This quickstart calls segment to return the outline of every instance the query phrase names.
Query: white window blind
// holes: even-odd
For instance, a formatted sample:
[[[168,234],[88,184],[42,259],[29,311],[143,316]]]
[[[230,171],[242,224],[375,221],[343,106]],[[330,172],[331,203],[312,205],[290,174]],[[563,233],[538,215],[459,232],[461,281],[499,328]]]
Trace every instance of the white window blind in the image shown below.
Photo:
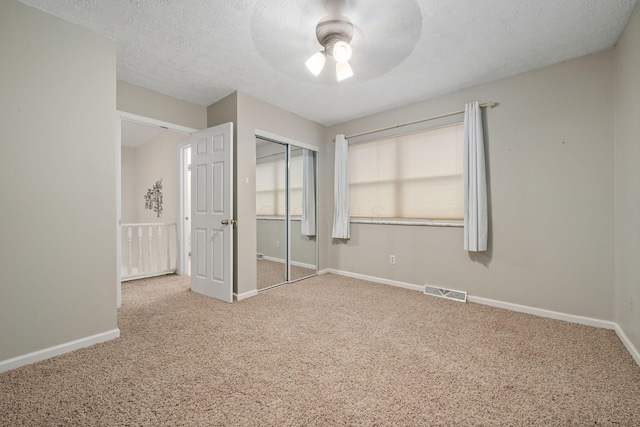
[[[256,165],[256,215],[261,216],[284,216],[286,209],[286,201],[285,197],[286,183],[286,168],[285,155],[283,154],[268,157],[263,159],[259,159]],[[290,203],[291,215],[301,215],[302,195],[302,150],[292,151],[290,163]]]
[[[457,220],[463,219],[463,186],[462,182],[463,132],[463,122],[410,134],[349,145],[350,203],[350,217],[361,218],[383,218]]]

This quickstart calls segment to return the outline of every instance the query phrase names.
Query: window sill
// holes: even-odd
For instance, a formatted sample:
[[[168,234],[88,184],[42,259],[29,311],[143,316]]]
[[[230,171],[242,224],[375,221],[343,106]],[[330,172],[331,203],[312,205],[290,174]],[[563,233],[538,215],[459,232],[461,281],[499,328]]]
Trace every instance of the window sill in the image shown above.
[[[464,222],[461,220],[416,220],[404,219],[362,218],[351,218],[350,221],[353,224],[364,224],[387,225],[423,226],[446,227],[464,227]]]
[[[349,223],[356,224],[390,225],[419,226],[450,227],[456,227],[460,228],[465,226],[462,220],[421,220],[399,219],[369,218],[351,218]],[[257,216],[256,220],[286,221],[284,216]],[[291,216],[291,221],[300,221],[302,217],[298,216]]]
[[[256,216],[257,221],[258,220],[262,220],[281,221],[285,221],[286,217],[284,216],[267,216],[261,215],[263,216]],[[290,220],[293,221],[301,221],[301,216],[298,215],[296,216],[291,215]]]

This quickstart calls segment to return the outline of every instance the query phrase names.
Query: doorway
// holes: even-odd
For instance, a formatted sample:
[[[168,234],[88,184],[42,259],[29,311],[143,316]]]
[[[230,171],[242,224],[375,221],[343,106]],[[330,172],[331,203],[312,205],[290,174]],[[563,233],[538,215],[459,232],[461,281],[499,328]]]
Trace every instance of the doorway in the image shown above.
[[[117,117],[116,163],[117,171],[116,179],[117,217],[116,227],[117,275],[116,289],[117,295],[117,307],[121,306],[121,284],[124,275],[140,277],[149,276],[162,271],[181,270],[182,262],[178,254],[184,245],[180,242],[182,233],[179,226],[179,200],[182,196],[182,191],[179,187],[180,178],[178,171],[179,146],[189,139],[191,134],[198,130],[146,117],[119,111]],[[162,153],[154,152],[153,143],[163,147]]]

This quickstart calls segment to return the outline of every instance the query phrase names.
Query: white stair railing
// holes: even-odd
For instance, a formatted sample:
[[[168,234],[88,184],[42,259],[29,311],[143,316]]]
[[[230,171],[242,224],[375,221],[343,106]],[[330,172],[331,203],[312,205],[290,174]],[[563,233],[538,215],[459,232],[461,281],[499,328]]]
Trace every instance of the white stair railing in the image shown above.
[[[178,249],[177,232],[172,235],[171,229],[176,227],[176,223],[132,223],[121,225],[121,233],[126,233],[126,249],[126,268],[124,265],[121,272],[121,281],[124,281],[167,274],[175,273],[178,267],[172,263],[172,259],[177,260],[177,257],[172,257],[172,254],[176,254]],[[134,253],[132,249],[133,237],[135,233],[137,240],[137,253]],[[154,238],[158,244],[155,248],[156,254],[156,258],[155,263],[153,254],[154,250]],[[137,266],[133,265],[134,256],[137,261]],[[166,265],[163,265],[163,259],[166,259]],[[146,237],[147,244],[143,243]]]

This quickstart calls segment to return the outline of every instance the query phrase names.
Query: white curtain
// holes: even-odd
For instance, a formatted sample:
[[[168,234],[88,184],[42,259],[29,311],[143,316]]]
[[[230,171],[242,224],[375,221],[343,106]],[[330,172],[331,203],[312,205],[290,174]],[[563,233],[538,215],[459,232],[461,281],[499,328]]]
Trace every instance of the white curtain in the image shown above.
[[[314,152],[303,148],[303,161],[302,170],[303,174],[302,191],[302,209],[301,230],[301,234],[308,236],[316,236],[316,214],[315,179],[314,156]]]
[[[466,103],[464,121],[464,158],[463,163],[464,199],[464,250],[476,252],[487,250],[488,221],[485,160],[481,110],[478,102]]]
[[[348,144],[344,134],[338,134],[335,139],[335,157],[334,180],[334,216],[332,237],[340,239],[350,239],[350,228],[349,209],[350,205],[349,194],[349,171]]]

